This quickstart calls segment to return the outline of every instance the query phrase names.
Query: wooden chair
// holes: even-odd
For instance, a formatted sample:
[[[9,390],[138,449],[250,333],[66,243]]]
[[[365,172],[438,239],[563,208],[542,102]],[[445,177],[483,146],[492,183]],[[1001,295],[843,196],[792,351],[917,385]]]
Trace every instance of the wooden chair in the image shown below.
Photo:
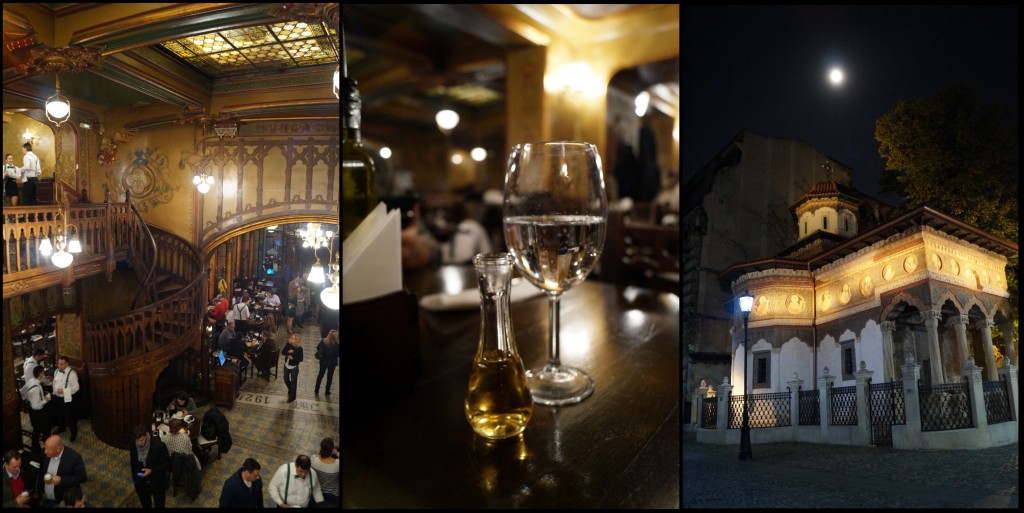
[[[618,283],[632,284],[680,295],[680,227],[630,221],[621,211],[611,211],[608,216],[607,237],[604,251],[601,262],[601,279]]]

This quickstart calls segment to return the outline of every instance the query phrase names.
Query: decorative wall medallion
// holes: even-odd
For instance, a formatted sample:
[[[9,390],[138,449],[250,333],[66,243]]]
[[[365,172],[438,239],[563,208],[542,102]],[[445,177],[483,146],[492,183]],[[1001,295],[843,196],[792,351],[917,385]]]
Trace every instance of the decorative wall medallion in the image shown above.
[[[793,294],[787,299],[786,306],[787,309],[790,313],[797,314],[801,313],[804,309],[804,300],[801,295]]]
[[[142,149],[136,149],[127,153],[127,160],[131,163],[121,169],[107,171],[108,183],[115,198],[122,197],[126,190],[130,190],[132,195],[132,201],[142,213],[146,213],[151,209],[170,202],[176,192],[182,189],[180,185],[171,186],[168,179],[171,175],[166,156],[160,153],[154,148],[148,148]]]
[[[841,304],[844,305],[850,301],[851,297],[851,291],[849,283],[844,283],[841,294],[839,299]]]
[[[766,315],[768,312],[768,298],[762,294],[761,296],[757,298],[754,308],[755,313],[760,316]]]
[[[915,271],[918,265],[918,261],[915,255],[910,255],[905,259],[904,264],[904,268],[907,273],[911,273]]]
[[[957,276],[960,274],[960,267],[958,263],[955,259],[950,259],[950,262],[949,271],[952,275]]]
[[[860,292],[863,297],[869,297],[872,295],[874,286],[872,280],[870,276],[866,276],[861,280],[860,287]]]
[[[987,271],[983,269],[980,272],[980,279],[982,284],[984,285],[988,285],[990,281],[990,277]]]
[[[887,281],[889,281],[893,278],[895,273],[891,263],[885,265],[883,269],[882,274],[883,278]]]
[[[831,307],[832,299],[832,295],[830,291],[825,291],[821,296],[821,310],[826,311]]]
[[[929,263],[932,270],[936,271],[941,270],[942,266],[942,261],[938,254],[933,253],[929,255]]]

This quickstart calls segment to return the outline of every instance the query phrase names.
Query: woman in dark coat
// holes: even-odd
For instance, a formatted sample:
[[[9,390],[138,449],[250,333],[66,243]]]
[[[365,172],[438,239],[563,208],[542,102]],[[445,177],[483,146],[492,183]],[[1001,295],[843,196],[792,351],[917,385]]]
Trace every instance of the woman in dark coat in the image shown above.
[[[315,395],[319,395],[322,378],[327,372],[327,383],[326,396],[330,396],[335,368],[338,364],[340,356],[340,350],[338,342],[338,330],[331,330],[328,334],[317,346],[317,353],[321,355],[319,359],[319,371],[315,385]]]

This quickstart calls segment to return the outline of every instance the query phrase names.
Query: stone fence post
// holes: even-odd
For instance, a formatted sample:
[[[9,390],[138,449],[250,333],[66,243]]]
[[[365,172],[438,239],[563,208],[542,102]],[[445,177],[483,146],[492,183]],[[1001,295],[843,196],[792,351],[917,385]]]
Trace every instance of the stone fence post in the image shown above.
[[[790,393],[791,409],[791,426],[795,427],[799,425],[799,398],[800,388],[804,380],[800,380],[796,372],[793,372],[793,380],[787,382]]]
[[[920,365],[915,363],[912,353],[907,352],[905,358],[905,363],[901,368],[903,379],[903,390],[907,432],[910,437],[920,438],[921,434],[921,415],[918,386],[918,381],[920,378]]]
[[[856,381],[856,399],[858,423],[856,432],[858,441],[864,445],[869,445],[871,440],[871,433],[869,403],[869,380],[872,376],[874,371],[867,370],[864,360],[860,361],[859,370],[854,373]]]
[[[703,406],[703,399],[708,397],[708,392],[712,389],[707,384],[706,380],[701,380],[701,386],[692,392],[691,423],[698,428],[700,424]]]
[[[1004,366],[998,370],[1000,379],[1007,380],[1007,386],[1008,400],[1011,419],[1019,422],[1018,411],[1019,413],[1019,388],[1016,368],[1011,362],[1008,357],[1004,359]]]
[[[968,357],[964,369],[960,372],[964,379],[968,384],[968,392],[970,399],[970,410],[968,413],[973,417],[973,427],[982,431],[987,430],[988,424],[984,399],[982,380],[982,368],[976,366],[973,357]]]
[[[825,443],[829,440],[828,435],[828,431],[831,415],[831,397],[830,390],[834,382],[836,377],[829,374],[829,370],[827,366],[823,368],[823,374],[818,378],[820,427],[821,442]]]
[[[716,387],[717,401],[717,428],[720,438],[724,441],[729,418],[729,404],[731,399],[731,395],[733,387],[729,382],[728,377],[723,380],[723,384]]]

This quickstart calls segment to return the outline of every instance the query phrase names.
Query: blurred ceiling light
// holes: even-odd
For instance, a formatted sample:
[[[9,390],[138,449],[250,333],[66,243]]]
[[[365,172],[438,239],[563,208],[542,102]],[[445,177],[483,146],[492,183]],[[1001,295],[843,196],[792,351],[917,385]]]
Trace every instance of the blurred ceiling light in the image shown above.
[[[435,120],[438,126],[442,131],[447,132],[453,129],[458,125],[460,117],[457,113],[449,109],[445,109],[438,112],[435,117]]]
[[[642,92],[638,94],[635,100],[635,112],[638,117],[643,117],[646,113],[648,109],[650,102],[650,93],[646,91],[642,91]]]
[[[390,148],[385,146],[380,149],[379,153],[381,157],[385,159],[389,159],[392,155],[392,150],[391,152]]]
[[[480,147],[475,147],[471,152],[471,156],[473,160],[478,162],[483,161],[486,157],[487,153],[484,149]]]
[[[462,163],[463,162],[463,158],[461,154],[457,153],[456,153],[452,155],[451,160],[453,164],[458,165]]]

